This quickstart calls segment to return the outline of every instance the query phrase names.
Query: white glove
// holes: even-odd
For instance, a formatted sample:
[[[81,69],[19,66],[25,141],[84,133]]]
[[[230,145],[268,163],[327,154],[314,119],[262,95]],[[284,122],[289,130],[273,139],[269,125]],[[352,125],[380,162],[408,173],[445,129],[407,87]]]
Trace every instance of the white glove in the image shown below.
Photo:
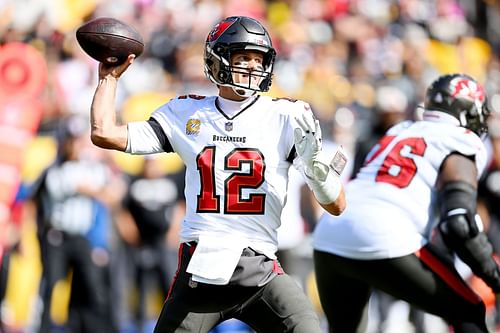
[[[296,117],[295,119],[299,127],[294,129],[294,139],[296,152],[302,161],[307,184],[314,194],[317,200],[322,204],[328,204],[334,202],[340,194],[342,188],[342,184],[339,177],[347,160],[340,147],[330,165],[323,155],[322,150],[322,135],[319,121],[313,118],[312,114],[303,114],[301,119]]]
[[[307,177],[313,179],[321,181],[325,181],[329,170],[328,165],[321,161],[322,141],[322,135],[319,121],[313,118],[312,114],[303,114],[301,119],[296,117],[295,119],[299,127],[294,129],[294,137],[295,147],[298,155],[301,159],[304,165],[304,171]]]

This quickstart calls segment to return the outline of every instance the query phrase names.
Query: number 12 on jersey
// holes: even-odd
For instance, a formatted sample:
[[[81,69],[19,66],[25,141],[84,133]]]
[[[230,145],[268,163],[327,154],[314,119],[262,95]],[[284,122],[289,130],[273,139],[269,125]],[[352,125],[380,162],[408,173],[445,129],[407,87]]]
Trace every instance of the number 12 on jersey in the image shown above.
[[[215,171],[221,167],[215,165],[216,146],[206,146],[198,155],[196,159],[197,167],[200,178],[200,192],[197,197],[197,213],[221,213],[221,199],[223,202],[223,214],[241,214],[262,215],[265,211],[265,200],[266,194],[262,193],[253,193],[249,192],[245,198],[242,192],[246,189],[258,189],[264,182],[265,164],[264,157],[258,149],[248,148],[237,148],[233,150],[225,156],[222,170],[227,171],[233,171],[228,178],[224,181],[223,193],[216,193],[217,172]],[[243,167],[246,164],[248,167],[246,171]]]

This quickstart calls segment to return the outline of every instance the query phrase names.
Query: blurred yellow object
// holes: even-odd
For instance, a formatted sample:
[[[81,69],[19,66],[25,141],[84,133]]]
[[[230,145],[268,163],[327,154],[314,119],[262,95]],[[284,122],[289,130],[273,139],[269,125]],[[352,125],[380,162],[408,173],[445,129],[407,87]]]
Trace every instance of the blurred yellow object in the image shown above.
[[[315,310],[318,314],[322,316],[324,312],[323,311],[320,300],[315,277],[315,274],[316,273],[312,272],[307,276],[306,281],[306,293],[312,303]]]
[[[117,151],[113,151],[111,156],[113,160],[116,164],[123,172],[133,175],[137,175],[141,170],[143,166],[144,162],[144,157],[140,155],[132,155],[125,153]]]
[[[485,41],[481,39],[473,37],[464,37],[461,41],[455,44],[450,44],[435,40],[430,42],[427,51],[427,57],[429,62],[441,73],[454,73],[458,72],[470,75],[482,83],[486,77],[486,71],[487,65],[491,57],[491,46]]]
[[[162,154],[158,157],[162,165],[165,172],[169,174],[174,173],[180,171],[183,166],[184,165],[182,160],[178,154],[174,153],[169,153],[167,154]]]
[[[132,175],[136,175],[140,173],[144,164],[144,156],[138,155],[132,155],[121,152],[116,151],[112,153],[112,157],[117,166],[123,171],[127,173]],[[155,154],[158,159],[159,159],[164,171],[169,174],[174,173],[181,170],[183,163],[179,155],[175,153],[161,153],[159,154]]]
[[[21,170],[21,178],[24,183],[33,183],[41,174],[43,170],[55,160],[57,153],[57,142],[53,137],[47,136],[39,136],[34,138],[29,144],[25,153],[23,164]]]
[[[65,32],[69,32],[75,29],[83,23],[84,18],[89,16],[95,9],[97,4],[102,1],[96,0],[53,0],[52,3],[52,7],[51,7],[56,14],[57,23],[57,27],[60,31]]]
[[[63,325],[67,321],[68,317],[68,312],[71,290],[72,272],[70,272],[66,278],[57,282],[53,290],[51,306],[50,311],[51,317],[54,323],[58,325]]]
[[[273,82],[272,86],[271,86],[269,91],[265,92],[262,93],[262,95],[271,97],[276,98],[284,98],[289,97],[290,94],[285,91],[279,84],[278,82]]]
[[[289,4],[283,1],[278,1],[276,2],[270,2],[268,6],[267,15],[268,20],[272,26],[280,26],[289,21],[292,15]]]
[[[39,247],[36,232],[36,223],[33,221],[27,221],[22,225],[21,232],[22,252],[14,252],[11,257],[9,268],[7,288],[4,305],[9,315],[5,320],[10,327],[15,328],[23,328],[27,323],[31,310],[38,294],[38,288],[42,270]]]
[[[144,92],[129,97],[124,103],[122,113],[123,123],[148,120],[152,112],[162,105],[168,102],[175,95],[153,92]],[[113,159],[120,169],[129,174],[136,175],[141,171],[144,161],[144,157],[142,156],[126,154],[121,152],[113,152],[112,157]],[[182,167],[182,162],[177,154],[162,154],[158,156],[160,157],[164,163],[165,171],[169,173],[177,171]]]
[[[146,92],[137,94],[130,97],[125,101],[123,106],[122,117],[124,122],[132,122],[136,121],[147,120],[153,111],[170,100],[174,96],[170,94],[163,94],[155,92]]]

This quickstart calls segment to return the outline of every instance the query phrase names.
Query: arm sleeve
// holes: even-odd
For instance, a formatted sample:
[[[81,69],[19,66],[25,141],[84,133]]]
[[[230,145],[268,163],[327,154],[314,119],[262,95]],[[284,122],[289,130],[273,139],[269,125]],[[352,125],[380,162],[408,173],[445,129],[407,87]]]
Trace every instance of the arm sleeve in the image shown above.
[[[471,158],[475,162],[478,172],[478,179],[483,173],[486,167],[488,159],[488,153],[485,145],[483,141],[474,133],[464,128],[458,127],[453,134],[452,140],[448,140],[446,143],[452,145],[447,148],[452,152],[455,152],[467,157]]]

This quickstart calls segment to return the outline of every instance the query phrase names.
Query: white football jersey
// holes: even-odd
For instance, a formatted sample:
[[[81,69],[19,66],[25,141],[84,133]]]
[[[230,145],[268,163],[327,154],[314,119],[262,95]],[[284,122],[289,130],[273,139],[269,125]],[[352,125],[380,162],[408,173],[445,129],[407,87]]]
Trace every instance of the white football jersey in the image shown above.
[[[180,155],[186,166],[186,183],[185,194],[187,207],[185,219],[181,231],[181,240],[185,242],[199,239],[201,233],[219,234],[222,242],[225,236],[237,235],[247,240],[246,245],[273,258],[277,248],[277,235],[276,230],[280,224],[280,217],[286,196],[289,169],[293,158],[295,118],[306,112],[311,112],[309,105],[301,101],[294,101],[261,96],[245,109],[232,117],[227,116],[216,104],[217,97],[181,96],[164,105],[152,114],[152,118],[158,121],[166,135],[174,151]]]
[[[411,122],[407,121],[399,124],[389,130],[368,155],[364,165],[356,176],[346,187],[347,208],[341,216],[335,217],[325,213],[314,231],[314,248],[319,250],[357,259],[375,259],[399,257],[412,253],[426,244],[433,226],[439,216],[435,206],[435,185],[441,164],[450,153],[457,152],[469,156],[474,156],[479,175],[484,168],[486,161],[486,151],[483,143],[476,134],[464,128],[442,122],[424,121]]]

